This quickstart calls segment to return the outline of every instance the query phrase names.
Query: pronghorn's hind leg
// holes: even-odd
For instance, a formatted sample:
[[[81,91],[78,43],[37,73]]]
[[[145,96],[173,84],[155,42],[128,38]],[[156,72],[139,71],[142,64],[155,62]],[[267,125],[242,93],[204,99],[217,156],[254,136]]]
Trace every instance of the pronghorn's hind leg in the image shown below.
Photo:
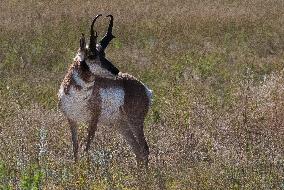
[[[131,129],[128,122],[126,121],[122,122],[124,123],[120,123],[120,127],[119,125],[118,129],[120,133],[126,140],[129,145],[134,153],[136,157],[137,164],[140,164],[143,160],[143,155],[142,155],[140,146]]]
[[[70,119],[68,119],[68,122],[69,124],[72,137],[73,151],[75,162],[79,161],[78,160],[78,151],[79,147],[78,136],[78,132],[77,130],[78,126],[76,122]]]
[[[142,120],[139,120],[135,121],[130,121],[130,123],[131,129],[139,145],[141,154],[142,156],[142,161],[147,167],[148,165],[149,147],[145,138],[144,131],[144,121]]]
[[[125,103],[124,108],[123,110],[129,124],[129,127],[133,134],[139,146],[140,157],[139,161],[141,165],[147,166],[148,162],[149,148],[145,138],[143,129],[144,127],[144,121],[148,111],[149,107],[149,103],[150,101],[148,96],[147,95],[145,87],[143,84],[133,80],[125,80],[124,82],[125,96]]]

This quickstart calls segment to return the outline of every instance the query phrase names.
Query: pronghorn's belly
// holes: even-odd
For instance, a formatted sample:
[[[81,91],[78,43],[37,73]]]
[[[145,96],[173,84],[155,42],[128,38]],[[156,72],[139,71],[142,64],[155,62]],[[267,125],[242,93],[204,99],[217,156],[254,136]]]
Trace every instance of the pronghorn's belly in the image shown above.
[[[68,118],[72,120],[77,122],[81,122],[85,123],[89,122],[92,116],[91,110],[89,108],[89,101],[92,93],[92,89],[86,90],[88,89],[84,89],[78,90],[75,87],[71,86],[67,95],[66,93],[65,95],[64,90],[62,86],[59,91],[60,107],[61,109]]]
[[[101,101],[101,110],[99,118],[99,124],[107,125],[111,124],[112,125],[116,124],[121,118],[121,107],[122,107],[124,103],[124,99],[125,93],[123,88],[119,87],[111,87],[109,88],[100,88],[99,93]]]

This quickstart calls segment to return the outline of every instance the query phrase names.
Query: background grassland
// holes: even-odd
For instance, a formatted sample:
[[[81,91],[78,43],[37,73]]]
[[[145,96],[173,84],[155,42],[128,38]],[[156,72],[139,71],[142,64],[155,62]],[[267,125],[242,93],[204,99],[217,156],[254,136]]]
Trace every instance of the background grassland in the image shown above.
[[[87,1],[66,1],[2,0],[0,6],[0,160],[0,189],[172,189],[284,189],[284,69],[284,0],[253,0],[249,1],[235,0],[191,0],[143,1],[115,0],[111,2]],[[57,93],[60,83],[79,45],[79,37],[82,32],[88,34],[91,19],[98,13],[115,15],[114,33],[117,37],[108,48],[107,57],[124,72],[128,72],[139,78],[154,91],[154,103],[146,122],[145,131],[150,147],[150,165],[148,173],[137,171],[133,155],[125,141],[110,128],[100,128],[96,136],[89,162],[83,159],[77,164],[73,164],[71,142],[67,122],[57,108]],[[100,19],[96,27],[102,37],[107,27],[107,19]],[[81,138],[84,134],[85,126],[81,126]]]

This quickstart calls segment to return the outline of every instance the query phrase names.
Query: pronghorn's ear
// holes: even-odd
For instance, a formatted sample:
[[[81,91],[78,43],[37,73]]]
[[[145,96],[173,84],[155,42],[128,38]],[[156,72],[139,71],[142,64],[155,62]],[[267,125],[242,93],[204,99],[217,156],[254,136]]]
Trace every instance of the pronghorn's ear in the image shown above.
[[[84,34],[82,32],[82,35],[80,39],[80,50],[84,50],[86,47],[86,43]]]

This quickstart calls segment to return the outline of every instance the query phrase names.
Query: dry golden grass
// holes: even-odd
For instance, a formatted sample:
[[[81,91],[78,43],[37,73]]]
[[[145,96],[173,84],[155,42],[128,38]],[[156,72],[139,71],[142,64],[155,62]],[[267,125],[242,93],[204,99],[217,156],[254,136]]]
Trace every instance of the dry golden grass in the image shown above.
[[[254,0],[250,1],[232,0],[196,0],[140,1],[116,0],[111,2],[76,1],[40,1],[2,0],[0,6],[0,174],[0,189],[284,189],[284,87],[284,2],[280,0]],[[66,120],[57,109],[57,99],[56,94],[61,80],[79,45],[78,41],[81,32],[88,33],[91,19],[98,13],[115,15],[114,33],[117,37],[107,51],[108,58],[123,71],[131,73],[151,87],[154,91],[154,103],[146,122],[145,132],[150,146],[150,164],[148,173],[136,169],[133,154],[122,138],[109,128],[100,128],[95,138],[89,162],[83,158],[77,165],[73,162],[70,136]],[[97,27],[101,36],[105,31],[107,19],[100,19]],[[81,136],[84,136],[84,126],[81,126]]]

